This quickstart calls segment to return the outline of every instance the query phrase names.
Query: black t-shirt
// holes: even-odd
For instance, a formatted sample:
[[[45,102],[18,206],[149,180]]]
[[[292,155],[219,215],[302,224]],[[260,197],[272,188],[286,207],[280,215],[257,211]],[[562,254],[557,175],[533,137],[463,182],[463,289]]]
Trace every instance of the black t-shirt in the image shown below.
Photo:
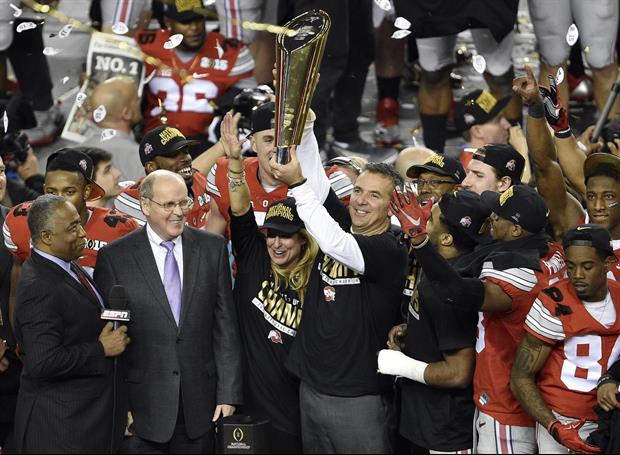
[[[236,258],[237,270],[234,292],[234,298],[237,309],[243,347],[244,369],[244,413],[263,415],[271,419],[273,425],[276,429],[296,435],[300,434],[299,397],[299,381],[284,366],[301,321],[302,313],[302,304],[296,292],[286,289],[275,289],[265,238],[258,229],[252,208],[244,216],[231,216],[231,239]]]
[[[340,396],[357,396],[382,393],[390,389],[394,378],[377,374],[377,352],[384,347],[389,330],[398,322],[402,288],[406,273],[407,251],[391,231],[379,235],[371,236],[354,235],[363,255],[366,273],[360,275],[326,255],[319,253],[319,265],[313,271],[307,291],[304,308],[304,323],[299,332],[286,365],[296,375],[312,387],[325,394]]]
[[[401,435],[419,446],[429,449],[441,451],[454,451],[472,448],[472,425],[475,407],[473,401],[473,385],[463,389],[437,388],[402,378],[402,399],[400,430]],[[408,328],[403,352],[408,356],[427,363],[444,361],[443,353],[475,346],[477,314],[460,310],[440,301],[429,281],[422,272],[410,302],[408,313]],[[450,261],[454,267],[467,262],[466,256]]]

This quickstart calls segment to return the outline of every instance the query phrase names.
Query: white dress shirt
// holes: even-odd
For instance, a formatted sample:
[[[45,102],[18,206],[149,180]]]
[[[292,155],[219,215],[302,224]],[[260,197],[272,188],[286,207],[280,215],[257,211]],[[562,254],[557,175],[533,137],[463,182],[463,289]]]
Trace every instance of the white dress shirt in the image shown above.
[[[149,241],[156,263],[162,284],[164,281],[164,268],[166,255],[168,250],[160,244],[164,241],[160,236],[159,237],[147,222],[146,229]],[[173,253],[177,262],[180,274],[181,286],[183,286],[183,260],[182,237],[178,236],[172,240],[174,244]]]

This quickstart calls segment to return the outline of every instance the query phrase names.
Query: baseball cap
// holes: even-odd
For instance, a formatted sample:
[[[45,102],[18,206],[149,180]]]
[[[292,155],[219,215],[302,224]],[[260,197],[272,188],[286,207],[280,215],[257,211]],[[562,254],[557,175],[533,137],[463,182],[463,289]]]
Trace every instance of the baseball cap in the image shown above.
[[[263,131],[275,128],[275,103],[270,101],[263,104],[257,107],[252,110],[251,133],[254,134]]]
[[[603,153],[599,152],[590,154],[584,163],[584,177],[587,182],[589,177],[603,170],[608,169],[616,173],[620,174],[620,158],[610,153]]]
[[[444,219],[452,226],[460,230],[478,244],[484,237],[480,232],[491,212],[488,206],[482,199],[480,195],[474,192],[464,190],[444,194],[439,202],[439,208]]]
[[[611,243],[612,241],[611,235],[609,231],[601,226],[596,224],[582,224],[566,232],[563,239],[563,248],[565,249],[572,245],[589,246],[594,248],[610,256],[614,256],[614,251]]]
[[[447,156],[435,153],[429,157],[423,164],[416,164],[408,168],[407,172],[407,176],[411,178],[416,178],[425,170],[434,173],[450,177],[457,183],[461,183],[465,177],[465,172],[461,164],[457,159]]]
[[[199,141],[193,140],[189,140],[177,129],[166,125],[162,125],[151,130],[145,134],[140,143],[139,150],[140,160],[143,165],[157,156],[173,157],[183,148],[187,146],[199,144]]]
[[[172,1],[164,3],[164,15],[169,18],[178,22],[187,22],[199,19],[205,19],[205,15],[202,11],[206,8],[202,0],[172,0]]]
[[[496,171],[499,177],[507,176],[511,178],[513,186],[521,183],[521,178],[525,165],[525,158],[515,149],[509,144],[487,144],[477,149],[472,158],[478,160],[493,167]]]
[[[513,185],[501,194],[493,191],[484,191],[481,196],[483,201],[487,204],[488,208],[500,217],[508,220],[514,224],[518,224],[531,233],[540,233],[545,227],[547,223],[548,208],[543,198],[531,187],[524,185]]]
[[[91,192],[88,201],[93,201],[101,198],[105,196],[105,190],[94,181],[94,166],[91,158],[86,154],[80,151],[70,148],[62,148],[50,155],[47,160],[46,165],[46,173],[52,166],[54,170],[62,170],[78,172],[83,175],[86,180],[91,186]]]
[[[294,198],[287,198],[272,202],[268,207],[266,212],[265,221],[262,227],[264,229],[270,229],[287,234],[293,234],[305,227],[297,212]]]
[[[455,107],[454,118],[455,126],[459,132],[463,132],[475,125],[483,124],[491,120],[495,117],[504,109],[511,99],[511,96],[507,96],[498,100],[487,90],[476,90],[465,95],[459,103]]]

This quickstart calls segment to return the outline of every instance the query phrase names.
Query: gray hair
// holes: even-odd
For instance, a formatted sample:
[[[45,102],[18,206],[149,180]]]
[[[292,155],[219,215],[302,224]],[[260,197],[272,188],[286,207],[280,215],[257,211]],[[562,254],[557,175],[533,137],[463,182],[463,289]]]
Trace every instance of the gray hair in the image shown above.
[[[185,182],[182,177],[178,174],[174,172],[160,169],[152,172],[146,176],[140,185],[140,198],[152,199],[154,196],[154,188],[158,177],[169,176],[178,179],[185,186]]]
[[[392,180],[394,187],[402,187],[404,181],[403,179],[393,166],[385,163],[368,162],[362,171],[381,175],[391,180]]]
[[[45,194],[34,200],[30,207],[29,212],[27,217],[27,221],[33,243],[39,240],[41,231],[50,230],[50,223],[55,212],[58,207],[67,202],[64,197],[51,194]]]

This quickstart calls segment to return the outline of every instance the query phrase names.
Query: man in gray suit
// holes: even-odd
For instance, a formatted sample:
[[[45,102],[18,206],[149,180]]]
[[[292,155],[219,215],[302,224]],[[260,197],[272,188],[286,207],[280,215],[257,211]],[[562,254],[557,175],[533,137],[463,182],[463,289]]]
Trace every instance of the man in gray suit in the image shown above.
[[[100,250],[94,278],[106,296],[113,285],[123,285],[126,290],[131,317],[130,328],[132,343],[124,355],[125,377],[129,387],[129,408],[134,421],[129,430],[135,435],[126,440],[123,451],[130,453],[213,453],[214,437],[213,422],[234,412],[234,405],[241,403],[242,385],[240,341],[237,318],[233,302],[227,250],[224,237],[185,226],[186,216],[192,206],[185,183],[178,174],[159,169],[145,177],[140,189],[141,207],[147,221],[144,227]]]

